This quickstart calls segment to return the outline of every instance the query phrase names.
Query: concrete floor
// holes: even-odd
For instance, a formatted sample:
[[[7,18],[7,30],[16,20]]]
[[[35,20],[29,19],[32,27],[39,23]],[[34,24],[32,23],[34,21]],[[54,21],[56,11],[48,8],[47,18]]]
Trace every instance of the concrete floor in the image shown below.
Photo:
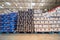
[[[6,35],[8,34],[2,34],[4,35],[0,35],[0,40],[60,40],[60,35],[58,34],[10,34]]]

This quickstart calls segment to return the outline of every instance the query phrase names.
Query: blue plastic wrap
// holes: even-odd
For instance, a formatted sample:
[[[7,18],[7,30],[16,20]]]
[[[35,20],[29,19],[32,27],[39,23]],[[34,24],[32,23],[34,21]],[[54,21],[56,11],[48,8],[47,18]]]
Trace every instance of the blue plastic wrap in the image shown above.
[[[0,15],[0,32],[15,32],[16,25],[15,27],[16,24],[17,26],[17,13],[13,12],[12,13]]]

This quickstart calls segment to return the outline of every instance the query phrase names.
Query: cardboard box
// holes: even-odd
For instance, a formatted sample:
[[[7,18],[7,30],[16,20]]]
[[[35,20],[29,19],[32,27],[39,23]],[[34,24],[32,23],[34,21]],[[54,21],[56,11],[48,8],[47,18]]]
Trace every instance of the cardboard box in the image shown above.
[[[44,24],[44,21],[41,21],[41,24]]]
[[[45,21],[45,24],[49,24],[49,22],[47,21]]]
[[[53,23],[53,21],[49,21],[49,24]]]
[[[54,23],[57,23],[57,21],[54,21]]]
[[[37,15],[41,16],[43,15],[39,14]]]
[[[57,23],[60,23],[60,21],[57,21]]]
[[[43,25],[43,28],[47,28],[49,26],[47,25]]]
[[[40,20],[44,20],[44,18],[42,16]]]
[[[34,14],[34,16],[38,16],[38,14]]]
[[[40,25],[34,25],[35,29],[36,28]]]
[[[39,25],[39,27],[44,27],[41,25]]]

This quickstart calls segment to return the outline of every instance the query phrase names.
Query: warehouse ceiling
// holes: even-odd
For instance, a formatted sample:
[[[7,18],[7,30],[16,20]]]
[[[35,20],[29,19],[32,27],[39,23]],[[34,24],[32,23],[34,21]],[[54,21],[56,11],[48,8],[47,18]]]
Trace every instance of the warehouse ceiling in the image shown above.
[[[52,9],[52,8],[60,5],[60,0],[0,0],[0,7],[1,11],[3,9],[15,9],[13,10],[18,9],[16,10],[21,9]]]

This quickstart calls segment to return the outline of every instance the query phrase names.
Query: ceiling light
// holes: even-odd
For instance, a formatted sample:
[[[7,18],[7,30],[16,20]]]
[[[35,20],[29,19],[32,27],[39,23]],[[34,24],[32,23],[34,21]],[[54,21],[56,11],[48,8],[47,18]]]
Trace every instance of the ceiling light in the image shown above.
[[[31,7],[30,3],[26,4],[28,5],[28,8],[32,8]]]
[[[1,5],[4,6],[4,4]]]
[[[41,0],[41,2],[45,2],[45,0]]]
[[[11,3],[7,2],[4,4],[11,5]]]
[[[47,9],[43,9],[46,11],[47,11]]]
[[[40,6],[44,6],[45,3],[40,3]]]
[[[32,6],[36,5],[34,4],[36,3],[31,3]]]
[[[21,6],[20,8],[22,8]]]

